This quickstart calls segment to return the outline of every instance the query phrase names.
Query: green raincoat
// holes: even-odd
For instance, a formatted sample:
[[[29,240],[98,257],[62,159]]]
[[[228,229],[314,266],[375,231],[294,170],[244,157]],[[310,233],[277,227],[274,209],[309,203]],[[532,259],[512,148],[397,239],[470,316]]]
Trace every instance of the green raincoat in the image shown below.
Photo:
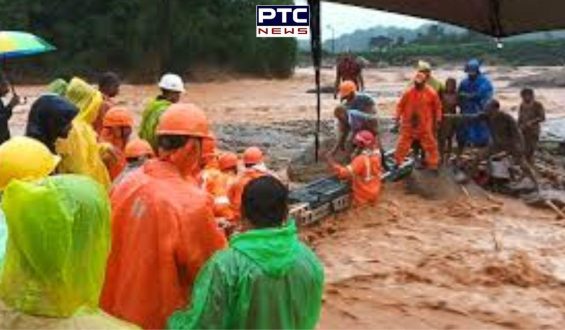
[[[156,98],[149,103],[142,114],[142,121],[140,125],[139,133],[139,137],[148,141],[155,150],[157,150],[157,145],[156,130],[160,117],[171,104],[171,102],[167,100]]]
[[[175,312],[168,320],[168,328],[175,329],[303,329],[311,329],[315,327],[319,318],[321,307],[324,276],[322,266],[313,252],[299,241],[295,224],[291,222],[284,228],[253,230],[234,236],[231,240],[229,249],[216,253],[207,263],[199,274],[193,290],[192,303],[189,309]]]
[[[443,93],[445,87],[443,83],[435,78],[435,77],[432,76],[428,79],[427,84],[431,87],[439,94]]]
[[[0,278],[0,296],[5,304],[16,310],[29,314],[53,317],[69,317],[79,310],[98,310],[99,297],[104,279],[106,263],[110,247],[110,209],[108,197],[103,187],[87,177],[75,175],[58,175],[36,182],[12,181],[3,192],[2,205],[9,233],[4,262]]]

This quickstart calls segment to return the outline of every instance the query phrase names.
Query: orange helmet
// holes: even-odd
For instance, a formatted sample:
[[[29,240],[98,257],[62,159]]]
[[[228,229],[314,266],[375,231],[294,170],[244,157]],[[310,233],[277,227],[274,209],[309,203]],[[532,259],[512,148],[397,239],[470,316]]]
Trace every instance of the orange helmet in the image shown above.
[[[243,161],[245,165],[253,165],[258,164],[262,162],[264,158],[263,153],[258,147],[249,147],[244,151],[243,156]]]
[[[104,115],[103,120],[103,127],[132,127],[134,121],[133,116],[127,108],[123,107],[113,107]]]
[[[172,104],[163,114],[161,117],[156,131],[157,135],[174,135],[189,136],[205,138],[210,136],[208,121],[204,112],[194,104],[179,104]]]
[[[373,133],[367,130],[362,130],[357,133],[354,138],[354,143],[359,146],[362,147],[371,147],[375,145],[376,141],[375,137]]]
[[[150,144],[146,140],[140,139],[134,139],[127,143],[125,150],[125,158],[137,158],[145,156],[154,157],[154,152]]]
[[[344,98],[353,93],[357,90],[357,86],[356,85],[353,81],[347,80],[341,83],[339,87],[339,93],[341,98]]]
[[[225,152],[227,153],[222,153],[219,158],[219,167],[221,171],[226,170],[232,168],[237,167],[237,165],[238,159],[236,154],[231,152]]]

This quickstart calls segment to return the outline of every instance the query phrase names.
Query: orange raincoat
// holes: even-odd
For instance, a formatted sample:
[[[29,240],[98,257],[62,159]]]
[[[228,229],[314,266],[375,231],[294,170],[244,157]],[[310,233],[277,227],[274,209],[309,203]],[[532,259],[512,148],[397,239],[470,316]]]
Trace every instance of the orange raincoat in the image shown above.
[[[233,215],[231,219],[234,224],[239,224],[241,217],[241,201],[243,194],[245,188],[248,183],[254,179],[265,175],[269,175],[268,172],[255,166],[254,167],[246,168],[241,176],[236,179],[234,183],[229,192],[229,198]]]
[[[441,121],[442,115],[442,107],[441,102],[436,92],[430,86],[426,86],[420,90],[414,87],[406,91],[402,97],[397,107],[396,119],[400,121],[401,126],[399,139],[397,145],[395,157],[396,163],[400,165],[404,160],[410,149],[414,141],[419,141],[426,154],[426,162],[429,168],[436,169],[439,163],[439,154],[435,131]]]
[[[112,213],[112,244],[101,301],[101,307],[110,314],[137,324],[145,328],[164,328],[168,316],[177,309],[186,305],[196,275],[203,264],[216,251],[226,247],[227,243],[224,235],[217,226],[213,216],[211,200],[207,194],[198,188],[195,180],[190,177],[184,179],[174,165],[160,160],[150,160],[139,169],[129,175],[111,191]]]
[[[352,200],[354,206],[360,206],[377,202],[381,189],[381,155],[378,149],[372,150],[366,149],[360,155],[356,156],[348,166],[343,166],[335,164],[333,166],[335,172],[338,177],[343,180],[350,180],[352,183]]]
[[[211,194],[214,199],[214,214],[217,220],[229,220],[234,218],[228,194],[235,181],[235,176],[224,172],[214,167],[204,169],[201,173],[201,187],[210,194]]]

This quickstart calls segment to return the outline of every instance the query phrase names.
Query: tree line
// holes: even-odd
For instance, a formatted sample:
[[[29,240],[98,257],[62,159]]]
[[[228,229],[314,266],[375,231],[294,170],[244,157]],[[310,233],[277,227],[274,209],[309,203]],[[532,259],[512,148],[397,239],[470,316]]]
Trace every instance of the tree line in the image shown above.
[[[189,76],[200,68],[210,68],[268,77],[287,77],[292,73],[296,60],[296,40],[288,38],[255,38],[255,6],[259,4],[293,4],[293,0],[104,0],[0,0],[0,30],[27,30],[45,38],[58,48],[57,52],[35,58],[17,61],[23,63],[17,68],[23,68],[27,75],[38,76],[93,75],[104,70],[114,70],[133,81],[145,81],[167,71],[178,72]]]

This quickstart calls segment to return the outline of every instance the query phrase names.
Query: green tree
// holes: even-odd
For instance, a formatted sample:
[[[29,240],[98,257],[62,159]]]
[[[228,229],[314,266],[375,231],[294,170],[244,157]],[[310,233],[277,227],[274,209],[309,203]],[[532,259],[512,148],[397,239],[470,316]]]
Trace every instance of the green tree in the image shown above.
[[[223,69],[264,76],[285,77],[291,75],[296,59],[296,41],[292,39],[261,39],[255,37],[255,5],[260,4],[292,4],[293,0],[273,0],[267,1],[241,0],[83,0],[79,2],[71,0],[0,0],[0,30],[26,30],[42,36],[57,46],[58,51],[53,54],[34,59],[31,68],[44,67],[44,75],[91,75],[104,70],[112,69],[132,78],[142,80],[151,79],[165,71],[174,71],[189,75],[192,69],[202,65],[218,67]]]

